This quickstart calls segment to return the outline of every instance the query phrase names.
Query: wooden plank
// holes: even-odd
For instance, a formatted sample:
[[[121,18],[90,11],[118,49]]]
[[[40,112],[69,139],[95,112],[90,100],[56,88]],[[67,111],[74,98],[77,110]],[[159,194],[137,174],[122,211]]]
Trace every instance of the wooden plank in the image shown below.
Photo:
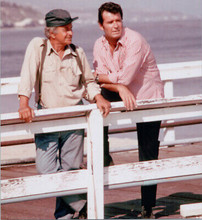
[[[191,203],[193,204],[188,204],[180,205],[180,215],[183,217],[188,218],[186,217],[202,216],[202,203]]]
[[[178,97],[173,97],[161,99],[156,99],[142,100],[138,100],[137,103],[137,108],[134,109],[134,111],[142,110],[145,109],[162,108],[178,106],[191,105],[198,104],[202,103],[202,94],[197,94],[199,95],[182,96]],[[123,102],[112,102],[111,107],[112,105],[111,112],[118,111],[124,111],[125,109]]]
[[[182,62],[174,63],[158,64],[159,70],[160,68],[161,79],[164,81],[180,79],[192,78],[197,77],[202,77],[202,61],[192,61],[190,62]],[[1,95],[16,94],[17,94],[18,84],[20,81],[20,77],[10,77],[8,78],[2,78],[1,81]]]
[[[31,123],[14,124],[3,126],[1,126],[1,137],[5,137],[21,135],[27,135],[39,133],[45,133],[70,130],[82,129],[87,128],[87,122],[86,117],[82,116],[84,117],[68,118],[61,119],[55,120],[33,122]]]
[[[1,138],[1,147],[15,146],[23,144],[27,144],[34,143],[34,138],[29,136],[26,136],[22,138],[13,137],[13,136],[8,139],[9,138]],[[174,127],[184,126],[200,124],[202,123],[202,119],[198,118],[200,119],[188,119],[179,121],[171,122],[166,122],[161,124],[161,128]],[[116,134],[130,132],[134,132],[137,130],[135,125],[131,127],[126,127],[122,128],[112,129],[109,130],[109,134]],[[85,135],[86,137],[86,132]]]
[[[163,182],[170,181],[174,178],[184,177],[189,178],[193,176],[202,174],[202,155],[196,155],[198,156],[193,156],[173,158],[158,160],[117,165],[104,168],[104,183],[107,188],[110,186],[121,188],[126,184],[131,184],[136,183],[136,185],[147,184],[154,184],[157,179],[158,183]],[[77,170],[75,171],[62,172],[53,174],[40,175],[4,180],[1,181],[1,204],[19,201],[24,201],[38,198],[45,198],[55,196],[68,195],[74,193],[87,192],[88,176],[87,170]]]
[[[135,182],[139,182],[151,180],[155,183],[154,179],[155,180],[171,179],[177,177],[202,174],[202,155],[196,155],[198,156],[193,156],[173,158],[158,160],[134,163],[124,164],[114,166],[106,167],[104,175],[104,184],[109,186],[112,185],[118,185],[130,183]]]
[[[142,105],[133,111],[129,112],[122,112],[118,112],[114,114],[110,114],[105,120],[105,125],[109,125],[114,122],[116,125],[127,124],[133,124],[137,122],[141,122],[174,119],[194,117],[201,117],[202,113],[202,109],[201,105],[202,101],[202,95],[197,96],[174,98],[167,100],[149,100],[141,101]],[[2,137],[20,135],[24,135],[38,133],[58,131],[70,130],[82,128],[86,128],[86,116],[63,118],[65,119],[60,119],[60,117],[66,114],[71,114],[77,112],[85,111],[87,112],[93,109],[97,108],[95,104],[91,104],[93,105],[68,107],[60,109],[50,109],[40,110],[36,111],[37,116],[45,116],[47,120],[34,121],[31,123],[16,123],[16,119],[21,122],[19,118],[17,113],[5,114],[1,115],[2,122],[1,131]],[[125,109],[122,102],[113,102],[111,112]],[[53,115],[59,119],[51,120]],[[163,108],[159,108],[160,105]],[[170,107],[172,106],[178,106],[176,107]]]
[[[202,115],[202,103],[197,105],[184,106],[170,107],[164,108],[152,109],[137,111],[129,112],[125,112],[110,114],[109,115],[104,121],[104,125],[114,126],[123,125],[121,126],[128,125],[133,125],[138,122],[143,122],[160,121],[174,119],[178,119],[196,117],[201,117]]]
[[[18,86],[19,81],[20,83],[20,77],[11,77],[7,78],[1,78],[1,95],[17,94]]]
[[[88,112],[94,109],[98,109],[97,108],[96,104],[92,104],[88,105],[79,105],[66,107],[58,108],[44,109],[38,110],[34,110],[35,116],[35,118],[33,118],[33,122],[42,121],[44,121],[58,119],[73,117],[77,117],[86,115]],[[19,119],[19,113],[17,112],[13,113],[7,113],[1,114],[1,125],[15,124],[19,124],[26,123]]]
[[[88,119],[87,141],[88,145],[87,150],[87,167],[89,172],[88,191],[88,219],[104,219],[104,182],[103,177],[104,179],[103,160],[103,118],[99,110],[94,110],[89,114]]]
[[[83,190],[87,188],[87,184],[88,176],[87,170],[75,170],[77,171],[59,172],[54,174],[50,174],[38,175],[33,176],[10,179],[1,181],[1,203],[7,203],[19,201],[23,201],[35,199],[40,198],[45,198],[64,195],[69,194],[76,194]]]
[[[161,77],[161,78],[163,81],[167,81],[181,79],[185,79],[197,77],[202,77],[202,61],[192,61],[190,62],[183,62],[175,63],[159,64],[158,66],[160,71]]]
[[[84,115],[92,110],[97,108],[96,104],[90,104],[88,105],[84,105],[72,106],[61,108],[45,109],[39,110],[35,110],[35,117],[32,122],[42,121],[72,117]],[[183,97],[176,97],[164,99],[139,100],[137,103],[138,107],[133,110],[135,111],[146,109],[159,108],[178,106],[191,105],[198,104],[202,103],[202,94],[198,94],[200,95],[194,95]],[[16,113],[9,113],[1,114],[1,125],[14,124],[18,124],[25,123],[19,119],[19,115],[18,112],[14,112]],[[111,105],[111,112],[118,111],[124,111],[125,109],[123,102],[112,102]]]

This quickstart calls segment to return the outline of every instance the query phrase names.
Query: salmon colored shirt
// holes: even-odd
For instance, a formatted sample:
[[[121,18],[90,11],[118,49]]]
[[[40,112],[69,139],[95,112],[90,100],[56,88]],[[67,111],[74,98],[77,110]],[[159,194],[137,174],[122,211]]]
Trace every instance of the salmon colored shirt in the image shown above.
[[[82,48],[78,47],[77,49],[80,59],[82,66],[82,73],[76,60],[77,55],[71,48],[67,47],[61,60],[59,56],[52,46],[49,40],[47,42],[47,50],[43,66],[42,76],[41,91],[41,100],[40,104],[45,108],[65,107],[75,105],[79,103],[83,97],[86,89],[88,99],[92,101],[97,94],[100,94],[100,88],[96,83],[86,56]],[[44,42],[43,38],[35,37],[37,38],[32,39],[27,48],[21,72],[21,79],[18,91],[18,95],[22,95],[26,96],[30,98],[33,89],[37,80],[37,74],[39,73],[39,69]],[[35,101],[38,102],[38,84],[36,87]]]
[[[121,38],[118,42],[113,54],[110,51],[109,43],[104,36],[100,37],[95,43],[94,48],[94,63],[93,63],[95,71],[99,74],[108,74],[109,80],[113,83],[117,83],[122,84],[127,86],[134,95],[137,100],[149,99],[164,98],[164,91],[163,84],[160,78],[160,74],[156,62],[155,58],[151,50],[150,46],[143,37],[139,33],[132,30],[128,28],[124,28],[123,33]]]

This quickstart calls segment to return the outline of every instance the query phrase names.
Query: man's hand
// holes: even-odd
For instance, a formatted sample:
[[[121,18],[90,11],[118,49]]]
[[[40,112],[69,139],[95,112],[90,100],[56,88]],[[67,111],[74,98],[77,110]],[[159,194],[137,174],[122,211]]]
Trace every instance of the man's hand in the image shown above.
[[[133,108],[137,107],[137,104],[134,96],[131,92],[126,86],[119,84],[118,85],[117,90],[118,88],[119,95],[124,103],[125,106],[127,110],[130,110],[128,111],[135,109]]]
[[[103,115],[105,117],[109,114],[111,106],[110,102],[103,98],[104,97],[100,94],[99,94],[95,96],[95,100],[98,108],[99,108],[100,111]]]
[[[26,122],[32,122],[32,120],[34,117],[34,111],[28,104],[29,102],[29,98],[25,96],[20,96],[20,104],[19,111],[18,109],[20,119],[25,121]]]

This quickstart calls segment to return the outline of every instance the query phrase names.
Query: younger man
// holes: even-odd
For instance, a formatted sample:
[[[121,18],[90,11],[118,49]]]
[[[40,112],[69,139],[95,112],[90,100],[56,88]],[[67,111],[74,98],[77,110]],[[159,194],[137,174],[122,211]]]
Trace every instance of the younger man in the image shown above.
[[[122,17],[123,19],[123,13],[120,5],[110,2],[102,4],[98,11],[98,21],[100,28],[105,34],[95,42],[94,49],[94,65],[96,81],[101,85],[102,90],[102,94],[108,101],[123,101],[127,110],[133,110],[136,105],[136,100],[159,98],[163,98],[164,96],[163,84],[161,80],[158,68],[153,54],[149,45],[143,37],[137,32],[123,26]],[[137,129],[139,153],[139,160],[141,161],[158,159],[159,142],[158,139],[161,122],[151,122],[147,123],[137,123]],[[141,187],[142,199],[142,218],[154,218],[152,211],[152,207],[154,207],[156,202],[156,185]],[[105,148],[105,165],[112,163],[112,159],[109,153],[108,144],[108,128],[105,128],[104,140]]]

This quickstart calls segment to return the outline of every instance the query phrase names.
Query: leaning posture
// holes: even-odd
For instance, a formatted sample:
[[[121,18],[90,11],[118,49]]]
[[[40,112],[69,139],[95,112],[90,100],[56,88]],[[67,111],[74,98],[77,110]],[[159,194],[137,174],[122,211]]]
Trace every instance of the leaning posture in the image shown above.
[[[110,103],[101,96],[99,87],[95,82],[90,67],[83,49],[72,44],[72,38],[73,34],[72,27],[72,22],[79,17],[73,18],[72,19],[68,11],[61,9],[55,9],[48,12],[45,17],[46,24],[45,31],[46,39],[37,37],[31,40],[27,48],[21,72],[21,79],[18,93],[20,100],[19,114],[20,118],[26,122],[32,122],[34,115],[34,111],[29,105],[29,101],[33,89],[35,86],[35,99],[38,109],[54,108],[78,105],[82,105],[82,99],[85,93],[90,101],[95,101],[105,117],[109,113]],[[44,174],[75,169],[79,169],[82,162],[83,154],[83,150],[84,130],[74,130],[70,131],[64,131],[51,133],[35,134],[36,152],[36,166],[39,173]],[[86,195],[74,195],[72,196],[58,197],[56,200],[56,207],[54,215],[56,219],[70,219],[74,217],[81,217],[82,214],[86,214]],[[57,159],[57,152],[60,157]]]
[[[123,101],[127,110],[133,110],[136,106],[136,100],[140,100],[162,98],[164,97],[163,83],[162,83],[156,61],[150,46],[141,34],[135,31],[123,26],[123,14],[121,6],[112,2],[102,4],[98,11],[98,21],[100,29],[104,32],[104,35],[97,39],[94,45],[94,65],[96,81],[101,85],[102,94],[108,101]],[[159,143],[158,139],[161,121],[156,122],[142,123],[137,123],[137,130],[139,153],[139,160],[142,161],[158,159]],[[141,186],[142,204],[142,218],[154,218],[152,211],[152,207],[154,207],[156,202],[156,185],[149,186]],[[113,164],[113,160],[109,153],[108,130],[108,127],[105,127],[104,134],[104,153],[105,165]]]

